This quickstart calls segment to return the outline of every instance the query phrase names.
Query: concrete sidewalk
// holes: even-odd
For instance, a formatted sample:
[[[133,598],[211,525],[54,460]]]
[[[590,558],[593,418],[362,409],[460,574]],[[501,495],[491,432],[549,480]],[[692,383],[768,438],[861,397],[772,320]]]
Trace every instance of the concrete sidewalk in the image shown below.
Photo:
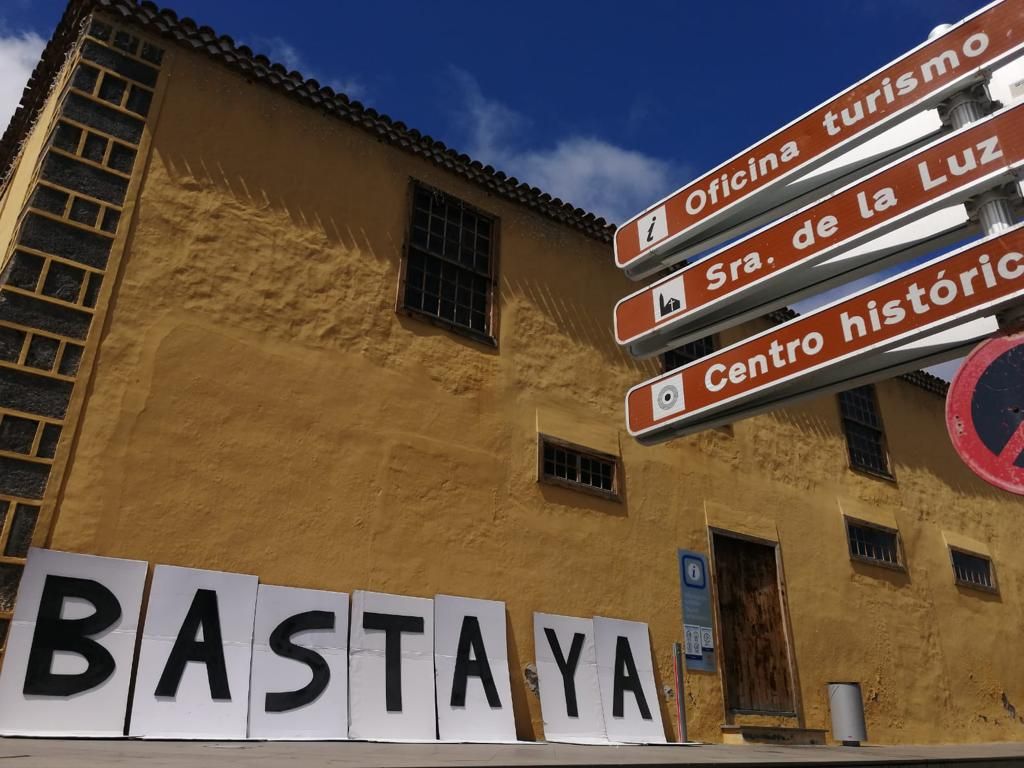
[[[509,745],[454,744],[391,744],[359,742],[187,742],[117,740],[112,741],[0,738],[0,760],[14,768],[71,768],[121,766],[140,766],[144,768],[206,768],[210,766],[273,768],[399,768],[453,766],[468,768],[475,766],[599,766],[603,765],[664,766],[755,766],[793,763],[803,766],[941,766],[966,765],[975,768],[1001,768],[1024,765],[1024,743],[931,746],[865,747],[855,748],[758,745],[644,746],[580,746],[545,743]]]

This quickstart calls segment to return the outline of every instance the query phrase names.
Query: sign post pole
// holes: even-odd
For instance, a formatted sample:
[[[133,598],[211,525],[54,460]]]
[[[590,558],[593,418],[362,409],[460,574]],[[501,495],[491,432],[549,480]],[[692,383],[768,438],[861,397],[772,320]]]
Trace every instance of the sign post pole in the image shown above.
[[[676,688],[676,702],[678,729],[678,743],[684,743],[688,741],[687,727],[685,707],[685,697],[683,663],[681,643],[675,642],[673,645],[673,653],[674,669]]]
[[[979,222],[986,235],[1007,230],[1014,225],[1014,216],[1011,204],[1016,194],[1005,189],[992,189],[977,197],[973,202]],[[950,96],[945,105],[949,112],[949,120],[955,130],[982,119],[987,114],[991,103],[982,83]],[[1017,306],[999,314],[998,318],[999,328],[1006,333],[1019,332],[1024,321],[1024,306]]]
[[[949,116],[952,127],[957,130],[984,118],[991,111],[992,103],[988,96],[985,83],[980,83],[953,95],[940,107],[940,111],[945,110]],[[1014,223],[1010,202],[1012,195],[1002,190],[992,190],[978,196],[973,202],[985,235],[990,235],[1009,229]]]

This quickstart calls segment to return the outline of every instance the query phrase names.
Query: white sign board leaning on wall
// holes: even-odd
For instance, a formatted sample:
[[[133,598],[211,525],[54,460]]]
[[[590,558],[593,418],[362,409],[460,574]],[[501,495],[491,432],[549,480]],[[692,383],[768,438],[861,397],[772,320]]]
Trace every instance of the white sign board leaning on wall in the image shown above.
[[[134,649],[139,647],[128,734],[145,738],[218,739],[345,739],[434,742],[438,739],[506,743],[515,739],[504,602],[442,596],[431,599],[358,591],[353,594],[350,626],[347,594],[263,585],[253,576],[160,565],[155,567],[140,642],[139,617],[148,565],[141,562],[31,549],[21,586],[0,681],[0,734],[119,737],[124,733]],[[580,743],[665,742],[646,624],[602,618],[586,619],[537,613],[533,618],[542,711],[547,740]]]
[[[0,678],[0,733],[6,735],[39,736],[122,737],[135,643],[147,570],[146,562],[76,554],[32,548],[28,554]]]
[[[534,613],[534,636],[539,689],[545,738],[549,741],[575,743],[602,744],[608,743],[601,699],[594,639],[594,625],[592,620],[551,614]]]
[[[440,739],[474,742],[509,742],[517,739],[512,703],[507,648],[505,602],[439,595],[434,598],[435,614],[435,665],[438,730]]]
[[[260,584],[258,590],[253,645],[248,732],[250,738],[307,740],[312,739],[346,739],[348,731],[348,630],[349,598],[345,593],[283,587]]]
[[[242,739],[246,738],[249,691],[249,676],[258,578],[254,576],[159,565],[155,566],[140,650],[129,735],[153,738],[212,739]]]
[[[436,741],[436,720],[434,686],[434,600],[355,590],[352,601],[349,666],[350,713],[349,736],[355,739],[407,741]]]
[[[660,711],[660,702],[655,681],[647,623],[599,617],[593,618],[598,673],[606,728],[609,740],[616,742],[641,743],[667,743]]]

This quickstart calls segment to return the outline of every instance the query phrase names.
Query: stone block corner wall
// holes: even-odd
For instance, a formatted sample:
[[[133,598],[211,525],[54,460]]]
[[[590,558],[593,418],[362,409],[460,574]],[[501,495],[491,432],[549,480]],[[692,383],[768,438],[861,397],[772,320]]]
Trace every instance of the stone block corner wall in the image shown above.
[[[23,156],[19,162],[36,162],[26,195],[7,204],[18,208],[17,222],[0,260],[0,650],[4,644],[28,547],[46,545],[54,518],[63,472],[70,455],[90,368],[122,255],[133,202],[148,145],[147,123],[152,121],[158,101],[158,85],[165,49],[95,13],[82,21],[78,37],[49,97],[57,101],[48,124],[37,126],[47,134],[39,158]]]

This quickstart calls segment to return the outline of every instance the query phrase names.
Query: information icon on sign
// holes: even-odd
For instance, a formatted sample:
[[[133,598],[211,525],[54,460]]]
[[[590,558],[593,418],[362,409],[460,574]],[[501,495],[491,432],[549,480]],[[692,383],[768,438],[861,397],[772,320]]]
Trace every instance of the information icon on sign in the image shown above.
[[[706,584],[704,565],[700,560],[693,557],[683,556],[683,572],[684,582],[686,586],[697,588],[704,588]]]
[[[639,245],[641,252],[666,237],[668,232],[665,206],[661,206],[639,219],[637,232],[639,240]]]

